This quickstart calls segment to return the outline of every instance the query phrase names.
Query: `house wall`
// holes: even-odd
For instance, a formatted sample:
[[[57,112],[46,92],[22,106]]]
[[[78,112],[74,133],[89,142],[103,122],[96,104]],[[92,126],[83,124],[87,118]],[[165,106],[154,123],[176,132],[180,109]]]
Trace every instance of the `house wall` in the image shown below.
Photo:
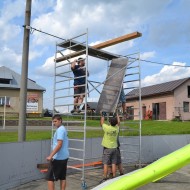
[[[152,104],[155,103],[159,103],[166,102],[166,120],[170,120],[173,119],[174,105],[174,100],[173,95],[164,95],[162,96],[153,97],[147,98],[142,98],[141,102],[142,106],[146,106],[146,111],[151,110],[149,111],[153,111]],[[139,101],[137,100],[135,101],[127,101],[126,104],[127,107],[134,106],[134,114],[135,116],[134,115],[134,120],[138,120],[139,119],[138,114],[139,110],[135,108],[138,108],[139,106]]]
[[[186,101],[184,102],[189,102],[189,111],[190,109],[190,98],[188,98],[188,86],[190,86],[190,80],[189,80],[184,83],[184,84],[177,88],[174,92],[174,100],[175,98],[174,105],[174,115],[177,116],[181,116],[181,119],[184,120],[190,120],[190,112],[184,112],[183,109],[183,102]]]
[[[15,115],[14,114],[18,115],[19,111],[19,107],[20,103],[19,102],[20,90],[7,90],[1,89],[0,93],[0,97],[5,97],[3,96],[10,97],[10,107],[8,106],[6,106],[6,114],[11,114]],[[27,96],[28,96],[32,94],[36,94],[38,98],[38,111],[34,111],[37,113],[40,113],[41,115],[43,108],[43,92],[41,91],[29,91],[27,92]],[[0,106],[0,110],[1,116],[4,112],[4,106]],[[27,111],[27,113],[33,113],[33,111]]]
[[[187,80],[182,84],[177,87],[174,91],[169,94],[157,95],[151,96],[146,98],[142,97],[142,120],[143,118],[143,113],[144,113],[149,110],[153,112],[153,104],[159,104],[159,106],[155,105],[154,109],[155,108],[159,107],[162,115],[159,115],[159,117],[155,117],[152,119],[171,120],[177,118],[184,120],[190,120],[190,98],[188,98],[188,86],[190,86],[190,79]],[[127,107],[134,107],[134,118],[135,120],[139,119],[138,115],[139,109],[139,100],[130,100],[126,99],[127,103],[126,104]],[[188,102],[189,104],[189,110],[188,112],[184,112],[184,102]],[[166,117],[164,117],[165,113],[166,112]],[[166,106],[166,110],[165,109]]]

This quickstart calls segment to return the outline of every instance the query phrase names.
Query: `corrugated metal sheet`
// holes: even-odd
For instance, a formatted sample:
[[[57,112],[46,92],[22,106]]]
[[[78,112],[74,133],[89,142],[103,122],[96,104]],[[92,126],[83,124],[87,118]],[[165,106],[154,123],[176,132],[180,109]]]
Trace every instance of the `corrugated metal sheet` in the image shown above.
[[[12,80],[13,78],[11,73],[4,67],[0,67],[0,79],[8,79]]]
[[[181,79],[173,81],[163,83],[154,85],[141,88],[141,95],[142,97],[155,95],[162,94],[170,93],[172,92],[178,87],[185,82],[190,79],[190,78],[183,78],[185,79]],[[129,99],[137,98],[139,95],[139,89],[135,89],[130,92],[126,94],[126,98]]]
[[[8,68],[4,66],[3,66],[1,67],[0,68],[0,73],[1,79],[11,79],[10,84],[1,84],[0,82],[0,88],[7,88],[14,89],[18,89],[20,88],[21,76],[21,75]],[[45,91],[46,89],[39,85],[35,83],[36,82],[29,79],[28,80],[28,89],[30,90],[34,90]]]
[[[123,79],[125,74],[127,63],[128,65],[128,59],[126,58],[119,58],[117,59],[113,59],[110,66],[102,92],[99,99],[97,108],[96,112],[99,113],[102,111],[109,112],[109,113],[113,112],[114,113],[119,100],[119,98],[121,90],[123,83]]]

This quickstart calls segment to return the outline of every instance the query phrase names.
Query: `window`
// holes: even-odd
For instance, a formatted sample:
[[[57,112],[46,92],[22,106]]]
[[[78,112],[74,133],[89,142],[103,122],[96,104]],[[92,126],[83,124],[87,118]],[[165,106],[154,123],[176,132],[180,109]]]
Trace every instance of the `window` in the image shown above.
[[[10,106],[10,97],[0,97],[0,106],[4,106],[6,103],[6,106]]]
[[[187,87],[188,94],[188,98],[190,98],[190,86]]]
[[[2,84],[10,84],[10,79],[2,79],[1,77],[0,82]]]
[[[183,111],[185,112],[189,112],[189,102],[183,102]]]

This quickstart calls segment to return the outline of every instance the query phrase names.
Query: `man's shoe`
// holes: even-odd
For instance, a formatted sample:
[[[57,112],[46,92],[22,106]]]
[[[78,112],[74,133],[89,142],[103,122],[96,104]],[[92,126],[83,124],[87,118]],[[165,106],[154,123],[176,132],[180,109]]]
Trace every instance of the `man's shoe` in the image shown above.
[[[71,109],[71,113],[73,113],[77,110],[74,109],[72,111]]]
[[[77,107],[75,111],[78,113],[80,113],[82,111],[78,108]]]

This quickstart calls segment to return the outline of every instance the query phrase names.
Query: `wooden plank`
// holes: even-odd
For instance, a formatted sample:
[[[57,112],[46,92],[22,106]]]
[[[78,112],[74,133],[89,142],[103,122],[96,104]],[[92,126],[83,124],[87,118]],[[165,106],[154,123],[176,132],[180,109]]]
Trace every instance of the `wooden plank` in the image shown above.
[[[49,163],[40,163],[42,164],[37,164],[37,168],[39,169],[43,169],[41,170],[46,169],[49,167]]]
[[[137,38],[142,36],[142,34],[138,32],[134,32],[130,34],[127,34],[123,36],[110,40],[103,42],[99,44],[97,44],[93,46],[89,46],[89,48],[97,49],[101,49],[107,47],[120,43],[126,41]],[[68,59],[82,55],[85,53],[86,53],[86,51],[82,51],[80,52],[75,52],[67,55],[63,57],[56,58],[55,60],[56,62],[60,62]],[[62,44],[64,43],[60,43]],[[59,45],[61,46],[63,45]]]
[[[72,167],[77,168],[82,168],[83,166],[86,167],[91,167],[91,166],[95,167],[101,165],[102,165],[102,161],[95,161],[93,162],[82,164],[73,165],[70,167],[74,168]],[[68,168],[70,168],[69,165]]]
[[[119,56],[112,53],[110,53],[106,51],[93,48],[89,46],[88,47],[88,55],[99,58],[105,60],[111,60],[115,58],[118,58]],[[56,59],[56,62],[60,62],[71,58],[74,57],[81,55],[86,53],[86,47],[83,47],[85,46],[80,44],[70,48],[71,50],[76,51],[76,52],[66,55],[63,56],[65,57],[61,57]],[[62,44],[61,47],[67,47],[67,42],[66,44]],[[77,42],[76,43],[77,45]]]
[[[37,164],[37,168],[41,171],[39,172],[46,173],[48,171],[49,163],[44,163],[40,164]],[[95,162],[86,163],[85,162],[84,167],[88,167],[92,166],[95,167],[101,165],[102,165],[102,161],[93,161]],[[83,167],[83,164],[78,164],[70,166],[73,168],[74,167],[75,168],[79,168]],[[70,168],[69,165],[68,168]]]

